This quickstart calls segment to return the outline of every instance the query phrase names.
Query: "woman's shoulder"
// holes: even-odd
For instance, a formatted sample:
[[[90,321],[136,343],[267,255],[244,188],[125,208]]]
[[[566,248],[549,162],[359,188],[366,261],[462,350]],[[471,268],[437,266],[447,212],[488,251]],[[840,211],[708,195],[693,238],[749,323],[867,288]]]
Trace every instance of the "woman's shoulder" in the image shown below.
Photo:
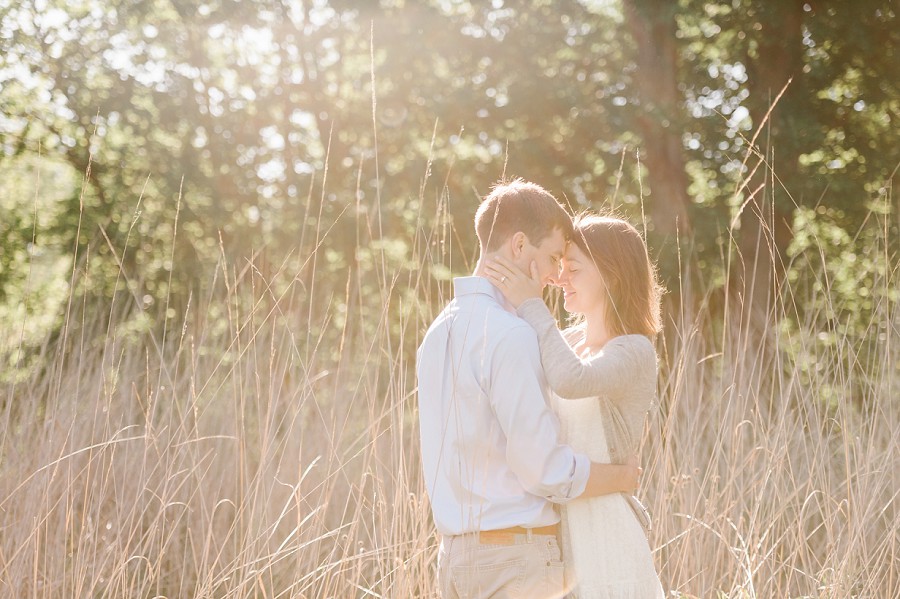
[[[655,347],[653,343],[647,336],[639,334],[627,334],[612,338],[605,346],[610,349],[619,348],[627,352],[633,356],[643,361],[652,362],[655,366],[657,359],[657,355]]]
[[[632,346],[642,346],[653,349],[655,350],[654,345],[648,336],[641,334],[625,334],[623,335],[616,336],[609,340],[609,344],[615,342],[622,344]]]
[[[642,418],[644,413],[651,408],[654,403],[657,391],[658,359],[654,344],[647,336],[639,334],[629,334],[613,338],[607,344],[606,348],[611,346],[624,357],[621,361],[624,371],[628,373],[631,383],[626,394],[620,399],[627,399],[620,406],[627,405],[632,418]],[[631,425],[639,426],[637,419]]]

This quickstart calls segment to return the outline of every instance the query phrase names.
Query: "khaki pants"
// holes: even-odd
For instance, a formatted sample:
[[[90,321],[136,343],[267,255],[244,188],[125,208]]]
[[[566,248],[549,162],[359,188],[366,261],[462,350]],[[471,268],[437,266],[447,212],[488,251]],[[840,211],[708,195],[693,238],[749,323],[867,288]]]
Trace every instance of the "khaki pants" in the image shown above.
[[[478,533],[443,537],[438,556],[438,582],[442,599],[526,599],[557,599],[565,596],[564,568],[556,535],[539,535],[530,534],[512,534],[486,542],[480,541]]]

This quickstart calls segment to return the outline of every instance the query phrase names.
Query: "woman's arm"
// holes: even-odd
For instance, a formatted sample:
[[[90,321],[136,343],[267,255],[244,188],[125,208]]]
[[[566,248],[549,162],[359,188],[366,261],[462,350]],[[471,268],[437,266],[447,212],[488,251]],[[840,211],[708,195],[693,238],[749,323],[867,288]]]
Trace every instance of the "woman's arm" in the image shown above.
[[[647,395],[647,409],[654,394],[657,368],[655,349],[647,337],[635,335],[614,338],[598,353],[588,359],[581,359],[569,345],[558,328],[556,321],[543,302],[542,289],[535,263],[531,264],[530,273],[525,273],[501,258],[495,258],[485,263],[485,275],[517,309],[519,316],[526,320],[538,333],[542,363],[551,388],[563,399],[574,399],[607,394],[616,403],[626,398],[641,399]],[[643,388],[650,389],[649,393],[624,393],[629,389],[633,391]]]
[[[630,494],[635,492],[639,485],[639,478],[643,470],[638,465],[637,456],[632,456],[625,464],[609,464],[591,463],[590,475],[584,491],[579,498],[589,498],[614,493],[625,493]]]
[[[656,368],[656,357],[654,348],[647,337],[635,335],[614,338],[599,352],[587,359],[581,359],[569,345],[558,328],[556,321],[542,300],[534,298],[525,301],[518,307],[518,314],[530,324],[538,333],[542,361],[547,379],[551,387],[561,398],[572,399],[602,395],[610,396],[614,401],[628,394],[628,389],[633,389],[649,377],[655,378]]]

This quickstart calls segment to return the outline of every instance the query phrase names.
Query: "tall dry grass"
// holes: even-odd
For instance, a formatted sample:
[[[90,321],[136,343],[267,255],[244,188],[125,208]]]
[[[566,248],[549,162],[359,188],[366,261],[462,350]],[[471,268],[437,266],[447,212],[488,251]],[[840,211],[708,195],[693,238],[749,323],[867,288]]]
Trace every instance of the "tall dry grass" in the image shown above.
[[[660,408],[651,420],[646,439],[642,493],[648,500],[657,522],[651,540],[662,576],[671,588],[696,597],[786,597],[857,598],[900,597],[900,428],[900,314],[896,300],[879,302],[866,326],[866,347],[850,335],[825,335],[833,321],[814,309],[785,327],[786,314],[799,315],[790,306],[810,299],[794,297],[789,286],[784,284],[761,329],[745,321],[748,313],[726,314],[724,323],[711,322],[706,309],[710,295],[702,296],[698,311],[682,314],[665,344],[671,358],[662,366]],[[894,257],[885,277],[875,283],[885,289],[897,289],[900,266]],[[838,298],[821,269],[817,275],[826,293]]]
[[[179,307],[161,335],[133,328],[142,310],[140,298],[122,297],[105,306],[71,295],[61,336],[43,348],[46,369],[5,389],[0,437],[0,595],[7,597],[433,597],[437,540],[420,474],[413,351],[430,318],[442,307],[448,287],[426,282],[454,237],[446,219],[435,218],[439,225],[411,243],[415,268],[393,273],[376,249],[373,277],[351,270],[344,285],[322,294],[318,259],[332,241],[329,230],[316,230],[298,260],[272,270],[222,259],[205,286],[210,292]],[[882,300],[872,314],[874,357],[860,366],[860,349],[848,338],[831,345],[819,344],[819,313],[806,314],[796,327],[782,326],[797,298],[784,286],[762,329],[747,326],[741,313],[711,313],[711,291],[686,288],[672,290],[682,307],[663,341],[659,409],[651,418],[642,459],[645,470],[641,492],[656,520],[650,540],[664,585],[678,595],[702,597],[900,597],[900,318],[897,304]],[[900,285],[895,258],[882,250],[887,269],[877,284],[887,289]],[[77,277],[90,276],[90,268],[78,260]],[[442,197],[433,210],[446,210]]]

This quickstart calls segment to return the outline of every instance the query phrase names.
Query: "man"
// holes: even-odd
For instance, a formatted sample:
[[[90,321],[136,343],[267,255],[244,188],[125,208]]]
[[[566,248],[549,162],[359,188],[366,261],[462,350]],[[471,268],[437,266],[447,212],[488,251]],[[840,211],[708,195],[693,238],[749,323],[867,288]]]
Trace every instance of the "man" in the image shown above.
[[[482,276],[484,260],[500,254],[527,272],[533,261],[544,284],[553,283],[573,227],[569,215],[553,196],[538,185],[520,180],[497,185],[478,208],[475,220],[481,255],[473,276],[454,279],[454,297],[429,328],[418,351],[417,369],[421,443],[425,478],[436,526],[442,537],[438,560],[438,581],[443,599],[495,597],[560,597],[565,593],[563,569],[557,539],[559,516],[553,506],[579,497],[634,490],[639,469],[634,465],[594,464],[559,441],[559,422],[549,406],[547,385],[541,364],[537,336],[532,327],[518,317],[498,289]]]

